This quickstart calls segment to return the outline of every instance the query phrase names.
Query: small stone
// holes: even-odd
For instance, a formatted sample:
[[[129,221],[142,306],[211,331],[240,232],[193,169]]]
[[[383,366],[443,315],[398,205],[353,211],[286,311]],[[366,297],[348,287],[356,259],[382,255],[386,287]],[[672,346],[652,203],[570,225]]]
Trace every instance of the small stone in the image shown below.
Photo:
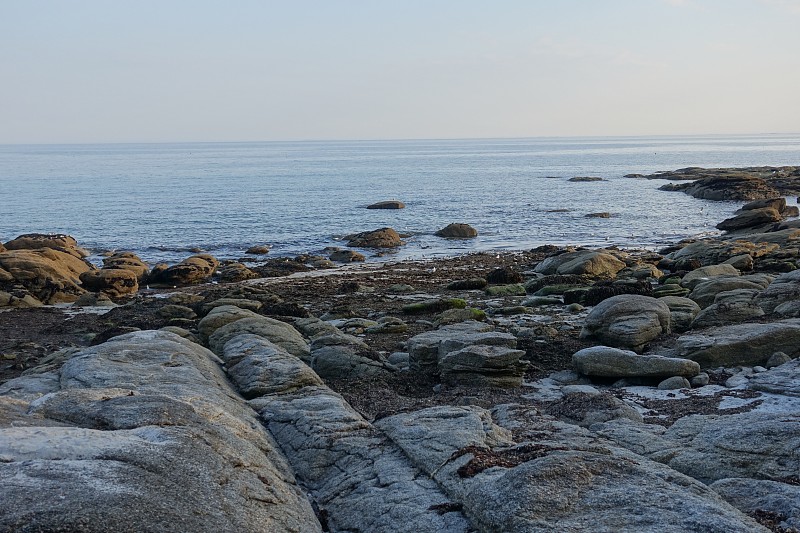
[[[657,388],[660,390],[673,390],[690,388],[691,386],[689,381],[685,377],[679,376],[675,376],[666,379],[659,383]]]
[[[783,364],[790,361],[792,359],[786,353],[782,352],[774,352],[769,358],[764,366],[769,369]]]
[[[250,247],[246,250],[246,254],[255,255],[263,255],[268,254],[270,250],[270,246],[264,245],[256,245]]]
[[[745,385],[749,384],[749,377],[744,373],[740,373],[730,377],[725,383],[725,386],[729,388],[734,388]]]
[[[708,374],[703,372],[696,376],[692,377],[690,381],[691,386],[696,388],[697,387],[702,387],[708,385],[710,381],[710,378]]]
[[[566,307],[566,311],[572,313],[578,313],[584,310],[585,308],[584,306],[578,303],[571,303]]]

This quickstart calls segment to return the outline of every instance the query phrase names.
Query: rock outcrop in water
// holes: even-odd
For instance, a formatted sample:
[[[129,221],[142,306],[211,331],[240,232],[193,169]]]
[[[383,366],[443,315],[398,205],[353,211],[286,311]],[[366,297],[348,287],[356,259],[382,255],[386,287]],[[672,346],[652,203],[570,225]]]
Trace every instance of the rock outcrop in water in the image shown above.
[[[691,183],[669,184],[662,186],[660,190],[673,191],[682,191],[695,197],[708,200],[755,200],[772,198],[783,195],[800,195],[800,167],[787,166],[781,167],[714,168],[710,169],[693,167],[647,175],[633,174],[625,177],[653,179],[680,180],[695,180]]]

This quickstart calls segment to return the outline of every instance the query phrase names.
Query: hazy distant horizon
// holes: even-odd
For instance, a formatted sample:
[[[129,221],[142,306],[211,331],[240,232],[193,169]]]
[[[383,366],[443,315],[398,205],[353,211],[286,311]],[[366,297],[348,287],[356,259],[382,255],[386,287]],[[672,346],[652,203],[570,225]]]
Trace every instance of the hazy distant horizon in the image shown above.
[[[389,3],[360,0],[240,1],[230,5],[191,1],[112,3],[100,0],[0,2],[0,70],[5,74],[0,89],[0,144],[54,144],[380,140],[626,137],[750,134],[757,132],[794,133],[800,123],[800,110],[795,93],[800,81],[800,0],[502,0],[489,4],[476,0],[409,1]]]
[[[689,140],[695,138],[717,139],[726,137],[737,138],[767,137],[774,136],[800,136],[800,130],[796,131],[753,133],[718,133],[631,135],[582,135],[503,137],[461,137],[439,138],[393,138],[353,139],[349,138],[333,139],[267,139],[245,140],[179,140],[127,141],[49,142],[31,143],[0,143],[0,146],[39,146],[124,145],[173,144],[177,145],[186,144],[247,144],[270,143],[346,143],[417,142],[500,141],[539,140],[563,140],[567,141],[588,140],[611,140],[618,139],[622,140],[639,139],[667,139],[672,138]]]

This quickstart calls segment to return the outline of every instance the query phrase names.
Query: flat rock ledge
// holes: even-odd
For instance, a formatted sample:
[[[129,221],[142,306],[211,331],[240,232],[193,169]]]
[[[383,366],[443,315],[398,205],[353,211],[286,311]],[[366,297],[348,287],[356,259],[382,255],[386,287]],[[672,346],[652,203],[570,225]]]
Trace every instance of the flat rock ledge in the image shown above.
[[[27,375],[0,385],[0,531],[149,531],[193,531],[314,532],[322,530],[311,506],[280,449],[245,402],[232,390],[213,353],[174,334],[157,331],[143,331],[117,337],[101,345],[76,352],[58,371]]]

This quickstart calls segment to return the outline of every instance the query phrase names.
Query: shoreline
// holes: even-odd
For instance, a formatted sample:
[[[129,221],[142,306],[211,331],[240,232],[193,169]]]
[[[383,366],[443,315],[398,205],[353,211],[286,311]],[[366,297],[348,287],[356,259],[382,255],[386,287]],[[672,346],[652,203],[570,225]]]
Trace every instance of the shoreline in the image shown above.
[[[396,505],[415,506],[423,488],[394,483],[391,503],[375,481],[402,472],[406,480],[424,480],[424,504],[415,514],[416,530],[442,530],[445,522],[468,531],[494,519],[499,531],[526,531],[593,515],[611,531],[663,531],[665,512],[678,532],[702,523],[719,525],[715,531],[788,531],[800,525],[800,465],[794,453],[800,434],[800,223],[782,199],[759,200],[724,222],[725,236],[690,242],[684,240],[659,250],[546,246],[519,252],[476,252],[453,257],[348,264],[332,268],[327,258],[278,259],[262,271],[200,253],[174,265],[146,265],[133,254],[110,256],[102,269],[91,269],[81,258],[80,244],[65,236],[25,235],[0,247],[0,296],[9,308],[0,313],[0,433],[13,432],[14,440],[0,444],[1,470],[73,464],[74,435],[80,433],[81,461],[91,455],[93,470],[61,478],[53,487],[66,499],[36,497],[58,507],[56,522],[75,525],[86,517],[81,512],[113,513],[117,505],[104,505],[91,480],[113,478],[112,486],[176,503],[168,509],[144,503],[142,508],[163,523],[179,524],[178,515],[195,504],[161,485],[215,491],[218,484],[195,481],[173,457],[195,457],[197,473],[213,465],[229,479],[241,479],[243,465],[281,464],[259,470],[247,488],[279,486],[294,499],[246,498],[236,509],[302,517],[311,532],[350,520],[354,504],[371,501],[354,522],[379,524]],[[49,494],[50,477],[26,487],[15,487],[7,515],[24,522],[49,518],[28,495]],[[140,473],[116,472],[117,464],[135,465],[143,456],[151,466],[152,483],[143,487]],[[158,435],[141,458],[130,436]],[[609,494],[614,514],[604,519],[595,494]],[[490,494],[502,493],[503,503],[487,514],[481,503]],[[564,519],[549,505],[553,494],[570,503]],[[229,436],[244,434],[262,444],[256,453]],[[634,487],[653,498],[625,506]],[[336,468],[319,467],[318,455],[337,457]],[[535,523],[513,509],[540,508]],[[774,496],[743,501],[742,494]],[[150,518],[132,517],[139,526]]]

